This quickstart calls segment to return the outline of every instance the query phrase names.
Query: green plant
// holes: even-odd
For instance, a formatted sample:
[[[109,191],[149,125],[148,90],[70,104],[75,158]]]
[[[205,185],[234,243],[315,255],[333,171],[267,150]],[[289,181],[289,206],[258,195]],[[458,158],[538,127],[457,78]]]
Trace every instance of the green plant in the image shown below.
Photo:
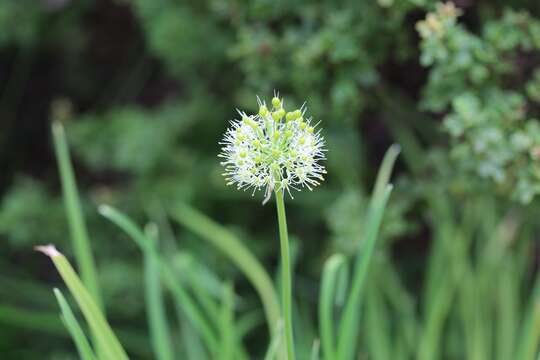
[[[540,171],[537,164],[540,142],[540,129],[535,108],[535,78],[529,81],[529,76],[535,69],[522,69],[515,66],[515,62],[532,56],[540,50],[540,22],[524,11],[506,10],[502,19],[486,22],[481,35],[475,35],[457,21],[460,11],[451,2],[437,5],[436,11],[428,14],[425,20],[418,23],[417,28],[422,38],[422,50],[421,61],[424,66],[431,66],[429,80],[424,92],[423,106],[432,111],[450,110],[443,118],[444,130],[450,135],[452,143],[451,157],[464,171],[473,173],[481,179],[487,179],[497,191],[523,203],[529,203],[540,190],[538,183]],[[515,76],[512,82],[510,76]]]
[[[127,355],[113,332],[92,296],[87,290],[65,257],[52,246],[40,246],[35,248],[50,257],[81,309],[96,341],[96,346],[102,358],[111,360],[116,359],[128,359]],[[80,332],[74,328],[73,318],[70,314],[65,301],[61,295],[57,295],[58,299],[66,320],[66,326],[71,330],[76,342],[82,351],[81,357],[90,355],[87,344],[85,344]]]
[[[295,355],[292,331],[292,292],[288,237],[283,198],[287,187],[306,182],[312,186],[318,184],[305,175],[321,179],[325,169],[316,162],[322,159],[322,140],[319,133],[315,134],[309,119],[304,123],[301,110],[288,113],[283,110],[282,100],[273,98],[274,113],[270,114],[263,103],[258,116],[252,117],[243,114],[243,119],[227,134],[224,151],[226,170],[225,176],[232,176],[240,188],[251,179],[241,177],[245,159],[249,157],[246,151],[255,151],[250,157],[263,157],[257,161],[252,161],[250,167],[262,163],[260,170],[256,171],[249,170],[251,174],[264,176],[268,187],[266,193],[275,192],[282,251],[284,332],[287,358],[294,359]],[[160,359],[171,358],[173,353],[163,315],[163,305],[158,284],[161,277],[190,321],[200,334],[211,356],[226,356],[224,358],[247,357],[233,330],[237,326],[232,322],[233,304],[230,287],[227,287],[224,305],[224,317],[217,316],[217,307],[208,295],[197,291],[191,294],[175,280],[175,269],[158,255],[155,242],[157,234],[155,226],[149,226],[146,232],[138,229],[134,222],[113,208],[103,205],[100,209],[100,213],[124,230],[144,252],[147,265],[147,284],[150,322],[155,350]],[[377,180],[367,221],[366,241],[370,250],[359,256],[352,287],[339,331],[337,348],[332,346],[334,336],[330,323],[325,326],[325,354],[337,354],[338,359],[349,359],[355,351],[354,338],[359,329],[356,322],[363,284],[365,280],[382,216],[391,188],[387,185],[393,165],[399,150],[395,146],[387,153]],[[100,358],[127,357],[92,297],[83,286],[64,256],[51,246],[37,248],[50,257],[78,302],[94,335]],[[67,326],[82,357],[91,359],[95,356],[62,294],[55,290]],[[231,257],[241,264],[246,264],[246,273],[257,268],[256,261],[247,253],[238,257],[238,253]],[[267,358],[278,354],[275,349],[281,335],[274,325],[269,324],[274,338],[269,347]],[[70,168],[68,151],[62,136],[62,146],[57,154],[64,165]],[[329,299],[331,288],[325,285],[323,297]],[[74,187],[73,174],[62,178]],[[228,244],[241,250],[241,245],[230,239]],[[266,310],[270,321],[275,317],[274,310]],[[216,336],[215,329],[221,329],[222,343]],[[68,212],[81,213],[76,207],[68,207]],[[253,280],[259,287],[264,277]],[[332,309],[322,309],[321,315],[330,313]],[[261,292],[264,300],[270,293]],[[311,167],[313,171],[306,171],[305,167]],[[331,306],[331,301],[326,300],[327,306]],[[278,156],[274,155],[278,151],[283,152]],[[207,319],[208,314],[215,320]],[[185,209],[181,214],[186,217]],[[296,155],[300,158],[292,160]],[[224,322],[219,326],[220,319]]]
[[[222,177],[216,141],[226,129],[237,105],[251,115],[260,112],[252,94],[271,94],[273,88],[281,88],[289,109],[301,108],[303,99],[309,99],[310,112],[324,122],[325,147],[329,149],[324,183],[315,192],[291,192],[295,199],[286,203],[292,295],[295,355],[299,359],[353,357],[381,360],[434,359],[536,359],[538,355],[537,298],[538,139],[539,95],[538,1],[510,0],[437,4],[435,0],[324,1],[100,1],[0,1],[0,237],[5,255],[0,258],[0,352],[5,359],[96,357],[104,357],[90,328],[68,290],[49,291],[60,287],[55,270],[30,250],[34,245],[54,243],[78,271],[89,294],[97,283],[102,312],[129,356],[139,359],[285,358],[286,338],[280,303],[283,270],[273,205],[260,207],[248,191],[230,191]],[[391,198],[382,216],[376,239],[371,237],[377,218],[370,192],[385,150],[393,142],[400,144]],[[51,118],[65,126],[77,188],[56,171],[54,137],[43,136],[51,126],[47,114],[52,107]],[[67,236],[82,224],[91,236]],[[69,191],[79,205],[65,207]]]
[[[265,102],[259,101],[259,111],[257,115],[249,115],[239,111],[242,120],[233,121],[222,142],[224,146],[220,156],[225,160],[221,163],[225,168],[225,176],[229,184],[236,184],[238,189],[254,189],[252,193],[265,187],[265,203],[275,194],[277,211],[281,252],[282,281],[282,302],[285,340],[288,359],[295,359],[292,310],[292,282],[289,239],[286,219],[284,199],[286,191],[292,198],[291,189],[298,190],[304,187],[311,189],[320,184],[326,171],[319,162],[324,159],[324,141],[318,129],[316,133],[311,118],[304,119],[306,111],[304,107],[287,113],[282,100],[276,94],[272,100],[272,112],[268,108]]]

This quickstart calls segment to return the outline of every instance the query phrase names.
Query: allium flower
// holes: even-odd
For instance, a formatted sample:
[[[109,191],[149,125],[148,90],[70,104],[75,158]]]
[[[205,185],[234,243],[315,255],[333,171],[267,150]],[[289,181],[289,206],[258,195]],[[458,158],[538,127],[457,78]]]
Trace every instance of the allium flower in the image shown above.
[[[227,180],[227,185],[236,184],[239,189],[253,189],[253,194],[258,190],[265,188],[265,202],[269,199],[273,191],[287,191],[292,198],[291,189],[299,190],[304,187],[311,189],[319,184],[327,170],[319,162],[325,158],[324,140],[319,130],[314,129],[319,123],[312,125],[312,118],[305,118],[306,107],[287,112],[283,105],[283,100],[277,95],[271,100],[271,109],[258,98],[259,112],[255,115],[248,115],[244,112],[238,111],[242,119],[230,121],[231,125],[224,135],[222,152],[218,155],[225,160],[221,163],[225,168],[224,176]]]

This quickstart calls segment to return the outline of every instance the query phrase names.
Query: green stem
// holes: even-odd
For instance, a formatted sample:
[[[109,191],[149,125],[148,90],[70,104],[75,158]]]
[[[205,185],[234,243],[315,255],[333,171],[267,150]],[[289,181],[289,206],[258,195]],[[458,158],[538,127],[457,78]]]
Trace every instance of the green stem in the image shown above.
[[[292,294],[290,254],[284,200],[284,195],[282,190],[275,190],[278,219],[281,251],[282,283],[282,301],[284,321],[284,331],[286,340],[287,356],[288,360],[295,360],[294,350],[293,332],[291,308]]]

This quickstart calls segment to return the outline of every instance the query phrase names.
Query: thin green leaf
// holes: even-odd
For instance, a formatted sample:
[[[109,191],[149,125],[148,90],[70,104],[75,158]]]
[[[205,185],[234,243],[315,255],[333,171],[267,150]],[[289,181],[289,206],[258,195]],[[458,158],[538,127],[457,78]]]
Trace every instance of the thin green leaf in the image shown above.
[[[204,309],[203,309],[208,316],[213,319],[219,318],[219,307],[218,302],[222,297],[222,284],[220,279],[204,264],[200,262],[191,254],[187,252],[183,252],[177,254],[174,258],[174,268],[177,274],[182,274],[182,280],[191,287],[196,298]],[[238,297],[235,301],[239,301]]]
[[[200,337],[198,335],[196,330],[190,320],[185,314],[180,304],[176,303],[175,307],[177,314],[179,326],[180,328],[182,348],[183,350],[182,354],[184,358],[191,359],[198,359],[203,360],[210,359]]]
[[[100,351],[106,359],[115,360],[128,360],[127,355],[110,327],[95,301],[83,284],[66,258],[53,246],[39,246],[35,249],[50,257],[59,273],[77,302],[85,318],[91,329]]]
[[[326,261],[324,267],[322,275],[322,282],[320,294],[319,305],[320,334],[323,354],[326,359],[336,359],[335,337],[334,326],[335,322],[333,316],[336,300],[336,285],[338,281],[340,273],[347,273],[346,258],[341,254],[334,254]]]
[[[148,321],[150,330],[150,336],[157,360],[174,360],[174,353],[171,341],[169,326],[167,322],[166,312],[164,306],[159,270],[159,265],[156,261],[155,257],[147,251],[144,251],[145,291]],[[151,223],[145,230],[148,238],[153,241],[157,241],[157,228]]]
[[[280,308],[277,298],[277,294],[271,279],[265,269],[256,258],[234,234],[201,213],[184,204],[180,204],[174,208],[171,212],[172,217],[180,223],[209,242],[224,253],[244,274],[256,289],[262,301],[271,334],[275,333],[276,325],[280,318]]]
[[[441,261],[438,264],[434,262],[430,264],[432,271],[438,272],[437,276],[429,279],[427,286],[431,288],[426,292],[424,324],[417,348],[417,358],[420,360],[430,360],[441,356],[441,347],[440,345],[445,323],[450,313],[461,282],[466,277],[465,273],[467,269],[463,262],[466,256],[466,245],[467,241],[464,237],[463,233],[453,224],[449,221],[446,221],[447,224],[443,225],[444,229],[438,234],[435,241],[439,245],[430,256],[435,256]],[[451,242],[453,246],[447,247]]]
[[[509,263],[503,264],[499,270],[494,274],[499,278],[498,288],[495,293],[496,301],[496,336],[495,351],[498,360],[505,360],[511,358],[513,354],[517,340],[517,334],[520,304],[519,303],[519,279],[516,275],[515,262],[512,256]]]
[[[41,333],[49,336],[50,335],[65,338],[71,336],[66,331],[65,327],[62,322],[57,313],[29,310],[25,308],[20,308],[11,306],[4,304],[0,304],[0,325],[5,325],[11,327],[29,330],[38,334]],[[151,353],[150,345],[147,340],[148,336],[146,334],[125,329],[117,329],[116,333],[121,341],[130,352],[140,358],[146,358],[150,357]]]
[[[416,344],[418,332],[418,321],[416,317],[416,311],[414,302],[412,297],[402,283],[395,268],[391,261],[386,257],[382,257],[383,262],[378,268],[379,275],[377,280],[380,284],[382,294],[395,314],[400,320],[398,326],[398,343],[394,348],[394,358],[402,358],[406,359],[411,358],[416,349]]]
[[[311,360],[319,360],[320,358],[320,343],[319,339],[315,339],[312,346],[311,355]]]
[[[516,359],[519,360],[534,360],[539,350],[540,338],[540,272],[536,276],[535,284],[533,290],[530,302],[524,318],[524,322],[522,327],[519,346]]]
[[[389,182],[394,165],[397,158],[401,151],[401,147],[397,144],[393,144],[387,151],[384,156],[383,161],[378,172],[373,192],[371,199],[370,206],[373,207],[382,197],[386,189]]]
[[[362,298],[362,290],[368,273],[370,261],[374,250],[383,214],[392,189],[392,185],[387,185],[386,189],[381,198],[376,200],[368,215],[368,220],[366,226],[366,232],[363,241],[364,245],[357,261],[354,275],[352,279],[352,288],[344,310],[339,329],[338,356],[340,360],[352,359],[356,350],[356,339],[359,329],[359,320],[358,316]]]
[[[342,360],[352,359],[356,350],[356,338],[359,331],[359,311],[362,299],[362,291],[369,268],[372,255],[374,251],[376,242],[384,211],[393,187],[388,184],[395,161],[400,151],[399,145],[394,144],[387,151],[379,170],[370,202],[368,212],[366,218],[365,233],[362,242],[361,252],[357,255],[351,290],[340,324],[338,335],[337,359]]]
[[[84,333],[72,311],[68,303],[63,296],[60,290],[55,288],[54,293],[62,312],[62,319],[74,342],[78,351],[79,355],[82,360],[95,360],[97,359]]]
[[[280,352],[281,344],[283,340],[283,325],[281,320],[278,322],[275,334],[273,335],[267,351],[265,355],[264,360],[271,360],[276,359],[276,358]]]
[[[87,228],[81,208],[77,186],[64,130],[63,126],[58,122],[54,122],[52,126],[53,139],[56,157],[57,159],[67,217],[74,249],[75,257],[80,270],[82,281],[101,309],[104,309],[101,296],[95,262],[91,249]]]
[[[374,282],[371,280],[366,295],[366,318],[365,320],[367,329],[366,334],[367,345],[371,359],[378,360],[388,360],[392,359],[391,354],[392,347],[390,337],[390,331],[388,310],[379,290]]]
[[[147,253],[154,257],[159,265],[160,272],[165,285],[169,288],[176,300],[181,306],[187,316],[201,335],[211,353],[218,354],[218,343],[217,338],[209,323],[205,318],[203,314],[186,290],[183,288],[178,280],[175,272],[168,264],[161,260],[154,246],[146,236],[130,218],[111,207],[103,204],[99,209],[99,213],[105,217],[123,230],[140,247],[142,251]]]
[[[223,285],[223,299],[221,308],[220,321],[221,343],[220,358],[226,360],[234,360],[236,339],[237,336],[234,324],[234,295],[232,287],[229,283],[228,284]]]

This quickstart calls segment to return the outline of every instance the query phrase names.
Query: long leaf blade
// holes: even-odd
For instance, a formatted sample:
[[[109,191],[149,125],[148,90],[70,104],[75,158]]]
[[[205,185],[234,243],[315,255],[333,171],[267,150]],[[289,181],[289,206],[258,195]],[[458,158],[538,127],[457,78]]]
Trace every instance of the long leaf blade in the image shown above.
[[[166,312],[164,306],[161,284],[161,280],[159,272],[159,264],[153,255],[148,251],[144,251],[144,272],[147,313],[151,340],[157,360],[174,360],[174,355],[169,328],[166,317]],[[157,229],[153,224],[146,227],[146,233],[149,239],[153,241],[157,241]]]
[[[101,294],[98,282],[97,272],[94,258],[92,254],[88,233],[81,207],[80,200],[69,151],[63,126],[58,122],[54,122],[52,126],[53,139],[62,188],[65,207],[76,259],[80,269],[82,281],[90,293],[94,298],[99,307],[103,310]]]
[[[270,277],[262,265],[237,237],[226,229],[198,211],[184,204],[180,204],[171,210],[172,217],[181,224],[207,241],[224,253],[244,274],[252,284],[258,293],[263,305],[269,328],[271,333],[275,334],[277,324],[280,318],[280,309],[277,297],[277,293]]]
[[[97,359],[82,329],[72,311],[68,303],[65,299],[60,290],[55,288],[54,293],[61,310],[62,315],[62,319],[75,344],[79,354],[82,360],[95,360]]]
[[[39,246],[35,248],[51,258],[55,266],[71,293],[74,297],[92,331],[100,350],[104,357],[111,360],[127,360],[128,356],[113,332],[95,301],[78,276],[67,259],[54,246],[50,245],[48,246]]]
[[[326,359],[336,359],[334,321],[333,314],[335,306],[336,286],[338,282],[338,277],[341,269],[345,268],[343,271],[346,271],[346,257],[341,254],[334,254],[326,261],[323,269],[321,291],[319,301],[319,308],[320,334],[323,354]]]
[[[366,219],[366,230],[363,239],[362,251],[358,254],[353,275],[351,292],[347,301],[340,325],[338,334],[339,338],[337,354],[339,360],[345,360],[352,359],[356,350],[356,337],[359,331],[358,318],[359,310],[362,299],[362,291],[369,268],[370,261],[374,250],[385,208],[392,190],[392,185],[388,184],[395,161],[400,151],[399,145],[392,145],[386,153],[378,173],[368,211]]]
[[[171,291],[176,300],[181,306],[187,316],[193,324],[196,329],[201,333],[202,337],[211,353],[218,354],[218,343],[216,335],[208,322],[196,304],[186,290],[180,284],[173,269],[166,263],[162,261],[153,245],[146,236],[131,219],[117,210],[107,205],[101,205],[99,208],[99,213],[116,225],[126,233],[140,247],[143,252],[150,254],[155,258],[158,264],[162,278],[165,284]]]

